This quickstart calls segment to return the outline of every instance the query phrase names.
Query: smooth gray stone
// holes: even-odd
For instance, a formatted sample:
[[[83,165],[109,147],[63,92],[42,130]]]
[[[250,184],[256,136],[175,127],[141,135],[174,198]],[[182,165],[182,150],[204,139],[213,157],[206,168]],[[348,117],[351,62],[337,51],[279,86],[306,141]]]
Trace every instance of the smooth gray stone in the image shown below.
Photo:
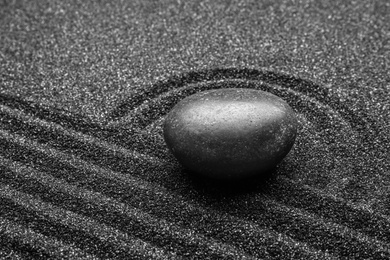
[[[169,149],[181,164],[191,172],[215,179],[226,180],[236,180],[265,174],[274,168],[289,152],[295,141],[298,125],[294,111],[284,100],[270,93],[253,89],[236,88],[232,89],[219,89],[200,92],[184,99],[177,104],[166,117],[163,127],[164,133],[164,138]]]

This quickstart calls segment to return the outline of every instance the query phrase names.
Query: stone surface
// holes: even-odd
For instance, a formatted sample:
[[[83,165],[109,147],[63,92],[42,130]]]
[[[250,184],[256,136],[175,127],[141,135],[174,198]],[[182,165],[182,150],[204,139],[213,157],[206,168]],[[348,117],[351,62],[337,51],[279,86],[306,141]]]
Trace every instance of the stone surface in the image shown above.
[[[169,149],[181,164],[191,172],[215,179],[228,180],[233,180],[265,174],[274,168],[289,152],[295,140],[297,129],[297,122],[294,111],[284,100],[270,93],[252,89],[237,88],[233,89],[219,89],[200,92],[184,99],[175,106],[166,117],[164,124],[164,138]]]

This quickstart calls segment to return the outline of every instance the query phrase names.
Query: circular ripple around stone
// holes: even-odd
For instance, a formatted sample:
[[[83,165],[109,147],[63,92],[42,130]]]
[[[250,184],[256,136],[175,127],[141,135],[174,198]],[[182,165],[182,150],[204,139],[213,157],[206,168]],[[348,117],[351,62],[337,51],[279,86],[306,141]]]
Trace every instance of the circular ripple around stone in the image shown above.
[[[194,72],[157,83],[150,89],[138,95],[132,96],[111,113],[111,121],[107,127],[111,129],[121,129],[117,131],[131,134],[136,133],[152,141],[146,146],[149,152],[161,157],[162,160],[168,160],[161,151],[168,153],[162,137],[162,125],[165,116],[177,102],[190,95],[204,90],[224,88],[248,88],[257,89],[269,92],[283,98],[295,111],[300,125],[295,145],[278,169],[283,174],[292,178],[303,181],[303,183],[335,193],[342,193],[348,186],[351,180],[356,178],[356,174],[361,174],[355,162],[360,155],[359,150],[363,142],[361,137],[362,129],[371,127],[366,123],[368,119],[357,115],[343,103],[329,93],[327,89],[309,81],[282,74],[253,70],[226,69],[208,71]],[[126,135],[122,134],[118,141],[126,145]]]

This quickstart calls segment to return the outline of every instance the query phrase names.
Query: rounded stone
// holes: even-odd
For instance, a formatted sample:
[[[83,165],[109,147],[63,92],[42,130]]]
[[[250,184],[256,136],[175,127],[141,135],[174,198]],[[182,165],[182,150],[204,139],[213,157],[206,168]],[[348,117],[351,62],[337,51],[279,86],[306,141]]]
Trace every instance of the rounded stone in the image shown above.
[[[284,100],[270,93],[258,90],[241,88],[234,88],[230,89],[220,89],[204,91],[190,96],[179,102],[170,112],[165,119],[163,127],[165,141],[169,149],[181,164],[191,172],[214,179],[227,180],[234,180],[263,175],[275,168],[278,163],[288,154],[295,141],[298,125],[294,111]]]

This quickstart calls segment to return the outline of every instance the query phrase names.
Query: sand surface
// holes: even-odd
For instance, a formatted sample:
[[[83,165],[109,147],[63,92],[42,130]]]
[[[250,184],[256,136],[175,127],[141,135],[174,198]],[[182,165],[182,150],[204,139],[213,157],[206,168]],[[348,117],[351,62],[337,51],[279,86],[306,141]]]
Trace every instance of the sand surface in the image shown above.
[[[11,259],[267,259],[390,259],[390,75],[390,3],[386,1],[221,1],[41,1],[2,0],[0,7],[0,258]],[[266,178],[228,185],[195,178],[179,165],[168,151],[162,138],[163,118],[178,101],[191,94],[204,90],[227,87],[259,89],[270,92],[284,99],[296,112],[300,125],[295,146],[279,167]]]

